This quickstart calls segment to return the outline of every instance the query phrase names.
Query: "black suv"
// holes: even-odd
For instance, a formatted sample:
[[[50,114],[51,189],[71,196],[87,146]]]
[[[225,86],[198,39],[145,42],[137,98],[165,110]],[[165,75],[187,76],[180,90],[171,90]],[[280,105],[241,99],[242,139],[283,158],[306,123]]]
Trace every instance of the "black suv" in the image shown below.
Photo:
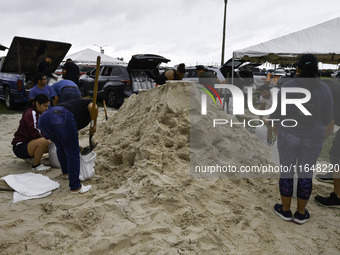
[[[248,87],[252,88],[253,93],[257,90],[255,85],[252,71],[246,68],[242,68],[242,65],[247,61],[239,60],[234,60],[234,63],[230,58],[220,69],[221,72],[226,79],[227,83],[231,82],[232,76],[232,67],[234,64],[234,85],[235,85],[241,89],[246,95],[248,90],[247,89]]]
[[[98,99],[104,99],[109,107],[118,107],[124,102],[124,98],[128,97],[142,89],[149,89],[155,87],[155,80],[159,74],[158,66],[162,63],[168,63],[170,60],[158,55],[146,54],[140,54],[136,55],[133,55],[127,66],[125,65],[114,64],[110,65],[101,65],[98,80]],[[96,68],[79,78],[79,87],[83,97],[93,95]]]

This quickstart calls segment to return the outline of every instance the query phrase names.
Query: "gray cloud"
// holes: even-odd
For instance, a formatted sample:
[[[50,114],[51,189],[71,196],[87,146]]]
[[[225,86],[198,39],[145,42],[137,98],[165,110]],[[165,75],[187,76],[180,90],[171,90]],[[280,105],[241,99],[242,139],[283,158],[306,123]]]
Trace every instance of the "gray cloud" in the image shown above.
[[[169,64],[173,65],[183,62],[194,65],[198,63],[205,64],[220,64],[221,54],[224,0],[218,0],[128,0],[122,1],[114,0],[110,1],[104,0],[91,1],[69,0],[50,1],[34,0],[27,1],[21,0],[12,0],[1,3],[0,16],[6,25],[0,29],[0,43],[9,46],[14,36],[22,36],[52,40],[63,41],[72,43],[69,54],[88,48],[99,50],[94,44],[104,46],[105,53],[114,57],[123,57],[128,61],[134,53],[152,53],[162,55],[172,60]],[[284,35],[337,17],[340,10],[340,2],[336,0],[329,0],[322,3],[317,0],[284,1],[278,0],[229,0],[227,10],[227,26],[225,60],[231,57],[232,51],[240,49]]]

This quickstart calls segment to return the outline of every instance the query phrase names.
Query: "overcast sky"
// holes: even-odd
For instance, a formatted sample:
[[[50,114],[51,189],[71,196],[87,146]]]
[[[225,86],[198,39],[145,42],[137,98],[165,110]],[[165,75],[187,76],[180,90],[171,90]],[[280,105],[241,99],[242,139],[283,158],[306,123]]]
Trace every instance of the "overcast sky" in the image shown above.
[[[158,54],[170,59],[169,67],[183,62],[187,65],[206,64],[218,66],[221,62],[222,36],[224,11],[224,0],[66,0],[50,1],[46,0],[12,0],[1,2],[0,13],[1,24],[0,33],[0,44],[9,47],[14,36],[19,36],[72,43],[68,55],[87,48],[99,51],[99,47],[93,45],[104,46],[105,54],[115,57],[122,57],[128,62],[133,54],[145,53]],[[225,61],[229,59],[234,51],[306,28],[340,16],[340,0],[228,0],[227,9]]]

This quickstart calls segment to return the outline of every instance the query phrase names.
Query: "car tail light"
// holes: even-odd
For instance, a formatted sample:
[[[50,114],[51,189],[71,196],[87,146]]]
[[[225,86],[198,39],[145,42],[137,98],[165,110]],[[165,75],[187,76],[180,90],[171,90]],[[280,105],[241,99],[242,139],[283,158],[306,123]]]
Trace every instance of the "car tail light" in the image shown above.
[[[129,84],[131,84],[131,80],[122,80],[120,81],[126,85]]]
[[[22,90],[23,88],[23,84],[22,80],[18,80],[17,83],[17,90]]]

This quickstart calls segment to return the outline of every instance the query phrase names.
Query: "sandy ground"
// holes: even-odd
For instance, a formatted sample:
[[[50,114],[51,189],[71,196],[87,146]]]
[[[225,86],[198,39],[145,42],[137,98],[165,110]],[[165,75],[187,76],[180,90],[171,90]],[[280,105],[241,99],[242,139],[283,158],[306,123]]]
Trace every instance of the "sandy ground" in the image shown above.
[[[307,206],[313,218],[303,226],[281,220],[273,211],[273,205],[279,201],[278,180],[261,178],[193,178],[190,174],[190,159],[205,157],[213,160],[214,154],[210,152],[217,148],[216,144],[222,144],[223,160],[233,164],[267,164],[271,150],[243,128],[237,128],[232,130],[222,129],[219,141],[210,141],[197,126],[191,126],[189,103],[190,94],[187,83],[174,83],[143,92],[130,98],[119,111],[109,110],[109,120],[105,122],[104,111],[100,110],[97,133],[93,138],[98,142],[95,177],[83,183],[92,185],[90,192],[80,195],[69,194],[68,181],[60,178],[60,169],[53,169],[45,175],[60,183],[61,187],[45,198],[12,203],[13,191],[0,191],[0,254],[173,254],[340,254],[340,210],[320,207],[312,200],[316,194],[329,194],[333,185],[321,183],[315,180],[312,198]],[[0,115],[1,126],[0,131],[1,140],[0,177],[10,174],[30,172],[30,165],[13,155],[10,143],[17,128],[21,114]],[[210,150],[196,147],[190,151],[190,129],[197,131],[203,144],[207,147],[212,143],[215,147]],[[81,145],[86,146],[88,142],[88,128],[80,131]],[[213,109],[213,115],[223,117],[223,112]],[[292,211],[296,211],[296,200],[293,198]],[[48,165],[48,154],[42,161]]]

